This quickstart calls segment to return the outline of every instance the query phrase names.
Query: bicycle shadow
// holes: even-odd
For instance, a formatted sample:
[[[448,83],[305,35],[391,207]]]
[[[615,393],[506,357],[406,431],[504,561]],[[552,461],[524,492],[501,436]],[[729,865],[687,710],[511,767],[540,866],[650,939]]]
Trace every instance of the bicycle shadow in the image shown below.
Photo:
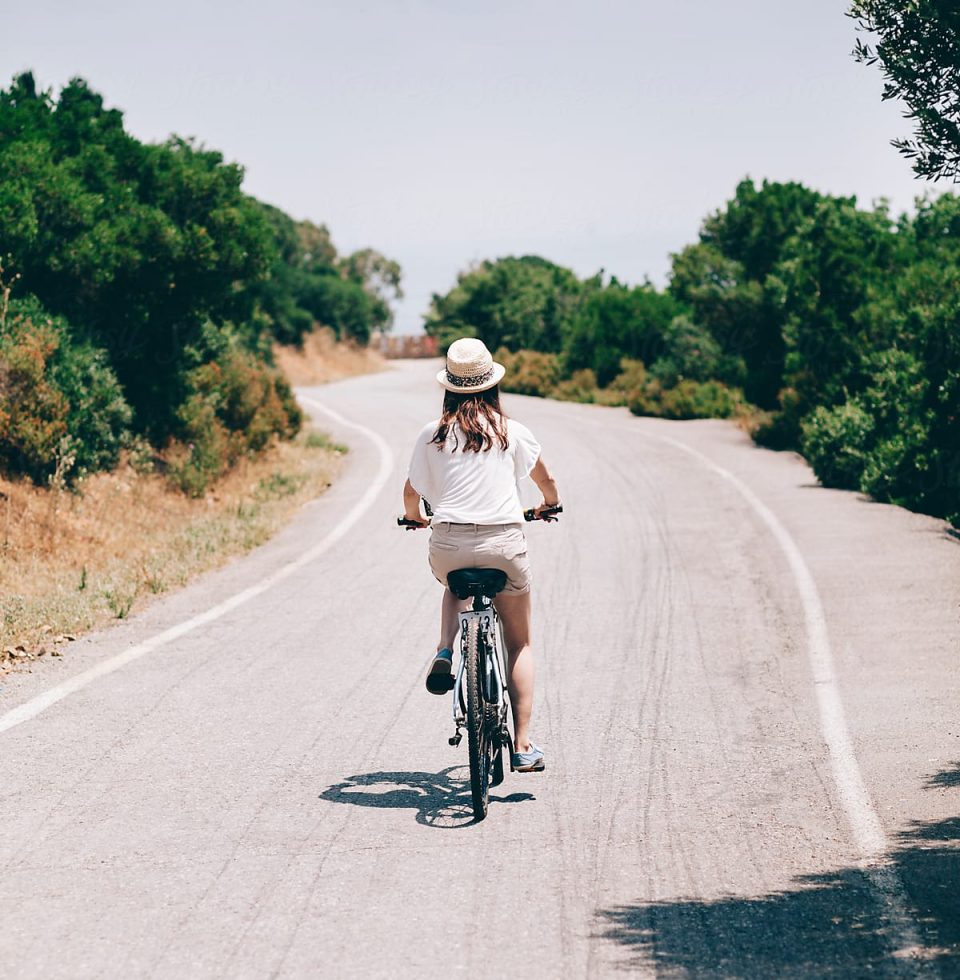
[[[416,821],[425,826],[442,829],[454,829],[475,823],[471,800],[468,768],[462,765],[449,767],[437,773],[423,772],[377,772],[354,775],[330,786],[319,795],[319,799],[342,804],[387,809],[414,809]],[[516,792],[505,796],[490,795],[490,804],[526,802],[536,800],[535,796],[527,792]]]

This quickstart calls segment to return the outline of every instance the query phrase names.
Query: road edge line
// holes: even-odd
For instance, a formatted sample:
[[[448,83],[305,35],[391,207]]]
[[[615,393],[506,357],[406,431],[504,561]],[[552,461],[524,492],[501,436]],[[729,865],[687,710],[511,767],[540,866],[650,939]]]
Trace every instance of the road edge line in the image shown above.
[[[256,584],[236,593],[207,610],[188,619],[87,669],[0,715],[0,734],[36,717],[50,707],[105,676],[191,632],[195,629],[221,618],[229,612],[265,592],[323,554],[343,537],[371,506],[391,476],[395,455],[380,435],[368,427],[350,421],[313,398],[301,395],[299,400],[328,415],[338,424],[355,430],[370,440],[377,450],[379,461],[377,472],[366,491],[344,518],[318,542],[298,557],[284,565]]]
[[[886,837],[864,782],[854,751],[837,682],[825,615],[817,586],[799,548],[780,520],[743,481],[699,451],[676,439],[657,435],[658,439],[683,450],[735,487],[762,520],[777,541],[788,562],[801,599],[807,638],[807,654],[812,673],[824,740],[828,748],[835,784],[859,850],[864,858],[874,859],[886,851]]]
[[[925,947],[910,909],[911,904],[896,869],[887,860],[887,842],[885,833],[864,781],[853,747],[838,685],[825,615],[815,580],[797,544],[779,519],[742,480],[704,454],[679,440],[657,434],[643,434],[682,450],[732,485],[760,517],[778,543],[792,571],[802,603],[807,637],[807,650],[821,722],[821,732],[828,749],[834,783],[861,858],[862,870],[878,893],[896,929],[900,948],[894,953],[901,958],[901,971],[913,975],[929,975],[928,965],[913,957]]]

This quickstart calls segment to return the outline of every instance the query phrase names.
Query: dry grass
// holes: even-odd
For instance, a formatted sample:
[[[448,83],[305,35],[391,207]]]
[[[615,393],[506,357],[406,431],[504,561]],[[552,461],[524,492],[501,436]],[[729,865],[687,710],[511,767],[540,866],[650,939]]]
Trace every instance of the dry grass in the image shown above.
[[[158,472],[143,473],[129,457],[112,473],[92,475],[74,490],[33,487],[29,482],[0,479],[0,674],[45,655],[60,656],[60,647],[80,633],[131,614],[152,596],[183,586],[189,579],[263,543],[284,524],[301,505],[326,489],[336,474],[344,447],[333,445],[322,433],[306,431],[291,443],[278,443],[258,458],[243,460],[200,500],[187,498]],[[316,384],[381,370],[386,364],[380,353],[336,340],[331,330],[321,329],[306,337],[302,348],[275,346],[276,362],[294,385]]]
[[[0,673],[40,656],[60,654],[57,647],[78,633],[129,615],[149,597],[183,585],[188,579],[264,542],[289,519],[298,507],[327,488],[336,474],[343,448],[330,443],[320,432],[304,432],[293,442],[276,444],[259,458],[242,461],[201,500],[187,498],[158,473],[138,473],[127,459],[114,473],[91,476],[74,491],[36,488],[26,482],[0,481]]]
[[[382,370],[385,366],[385,359],[378,352],[347,342],[337,341],[332,331],[327,328],[321,328],[305,337],[302,347],[274,345],[273,349],[276,363],[293,385],[313,385]]]

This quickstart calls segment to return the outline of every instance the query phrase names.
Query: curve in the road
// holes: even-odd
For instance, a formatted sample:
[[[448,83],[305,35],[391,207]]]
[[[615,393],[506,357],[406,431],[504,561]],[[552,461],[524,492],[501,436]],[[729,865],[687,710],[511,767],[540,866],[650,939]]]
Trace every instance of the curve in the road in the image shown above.
[[[379,434],[367,427],[349,420],[312,398],[301,396],[301,400],[311,407],[324,413],[342,426],[357,431],[372,442],[378,453],[379,465],[376,474],[365,492],[343,519],[315,545],[256,584],[236,593],[214,606],[127,649],[60,683],[0,716],[0,733],[33,719],[56,703],[85,688],[95,681],[110,674],[204,625],[211,623],[270,589],[322,555],[346,534],[369,509],[391,476],[394,463],[393,452]]]
[[[807,649],[824,740],[827,746],[837,792],[865,866],[864,871],[883,901],[896,934],[895,943],[899,955],[904,958],[920,948],[922,944],[901,880],[893,869],[883,864],[887,843],[880,819],[869,796],[854,750],[837,681],[826,621],[817,586],[800,550],[783,524],[743,481],[699,451],[681,441],[665,436],[654,436],[657,440],[683,451],[726,481],[742,496],[771,532],[788,562],[803,606],[807,638]],[[903,964],[906,971],[927,972],[926,964],[912,960]]]
[[[664,436],[656,436],[659,440],[687,453],[725,480],[738,491],[771,532],[788,562],[803,606],[807,637],[807,649],[820,716],[823,737],[829,751],[836,788],[859,849],[865,860],[879,859],[887,847],[882,826],[868,793],[854,751],[837,682],[824,611],[815,582],[798,547],[782,523],[751,489],[732,473],[681,441]]]

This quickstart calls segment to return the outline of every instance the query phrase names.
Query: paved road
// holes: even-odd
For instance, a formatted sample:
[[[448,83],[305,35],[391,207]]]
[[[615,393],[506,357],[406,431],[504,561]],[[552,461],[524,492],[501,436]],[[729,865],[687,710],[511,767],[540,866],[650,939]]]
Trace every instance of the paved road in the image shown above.
[[[0,717],[77,676],[85,686],[0,734],[0,973],[4,978],[143,977],[608,976],[629,968],[644,976],[960,975],[960,680],[957,669],[960,543],[937,521],[818,487],[799,458],[757,450],[731,425],[637,420],[619,410],[510,398],[506,407],[539,435],[568,505],[563,524],[531,527],[539,683],[535,735],[549,755],[546,774],[508,776],[481,825],[470,822],[465,747],[449,748],[449,704],[424,693],[421,677],[434,636],[439,590],[425,564],[426,537],[393,527],[411,438],[439,406],[431,362],[413,364],[305,393],[381,435],[385,445],[316,414],[353,447],[345,476],[270,545],[150,607],[135,620],[80,641],[63,660],[3,682]],[[87,673],[132,649],[138,658],[94,680]],[[323,554],[290,567],[319,542]],[[234,606],[217,605],[250,588]]]

